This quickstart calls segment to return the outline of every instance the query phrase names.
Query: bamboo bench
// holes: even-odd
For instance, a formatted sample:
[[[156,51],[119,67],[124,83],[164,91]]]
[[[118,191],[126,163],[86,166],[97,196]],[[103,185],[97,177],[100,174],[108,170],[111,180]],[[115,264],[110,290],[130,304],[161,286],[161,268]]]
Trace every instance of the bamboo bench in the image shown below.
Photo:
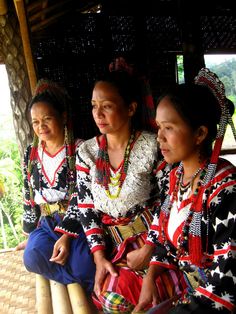
[[[23,251],[18,251],[11,250],[7,251],[0,251],[0,314],[32,314],[36,313],[41,314],[93,314],[97,312],[91,306],[83,290],[79,284],[75,283],[67,285],[63,285],[54,281],[45,279],[44,277],[28,272],[25,268],[22,262]]]

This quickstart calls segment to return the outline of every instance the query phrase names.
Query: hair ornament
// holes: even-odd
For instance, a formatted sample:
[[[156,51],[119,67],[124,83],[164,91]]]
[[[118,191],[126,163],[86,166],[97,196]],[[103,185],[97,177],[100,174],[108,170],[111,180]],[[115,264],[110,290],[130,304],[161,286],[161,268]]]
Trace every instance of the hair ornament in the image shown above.
[[[142,101],[142,117],[143,121],[142,122],[146,129],[153,132],[156,132],[157,128],[155,120],[155,107],[153,98],[150,85],[149,80],[145,75],[140,75],[134,65],[127,62],[124,57],[120,56],[121,57],[116,57],[109,65],[109,71],[111,72],[115,71],[122,72],[126,72],[131,76],[135,77],[139,83],[140,85]]]
[[[221,115],[218,128],[215,142],[212,154],[207,173],[204,180],[204,186],[214,177],[217,165],[218,160],[221,150],[224,137],[226,130],[227,124],[230,124],[235,139],[236,141],[236,133],[234,125],[231,116],[229,112],[228,103],[225,93],[225,88],[223,83],[218,77],[215,73],[211,72],[208,68],[202,68],[197,75],[194,80],[195,84],[207,86],[215,96],[220,106],[221,111]]]
[[[59,87],[57,83],[53,82],[48,79],[43,78],[39,80],[36,86],[33,96],[34,97],[45,92],[60,93],[62,92],[62,87]]]
[[[124,58],[122,57],[116,57],[109,65],[109,70],[110,72],[115,71],[123,71],[129,73],[131,75],[133,75],[134,69],[132,65],[128,64]]]

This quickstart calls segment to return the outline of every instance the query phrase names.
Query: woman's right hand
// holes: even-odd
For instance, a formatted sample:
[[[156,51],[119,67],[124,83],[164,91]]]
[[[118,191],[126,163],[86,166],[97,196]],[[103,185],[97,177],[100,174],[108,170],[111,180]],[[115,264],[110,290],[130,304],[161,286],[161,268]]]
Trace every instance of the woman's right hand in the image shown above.
[[[16,251],[20,250],[24,250],[26,247],[28,240],[29,239],[27,239],[23,241],[18,244],[15,248]]]
[[[54,262],[63,266],[66,262],[68,258],[70,250],[70,238],[68,235],[64,234],[55,242],[52,255],[50,259],[51,262]]]
[[[154,248],[153,246],[145,244],[142,248],[138,249],[132,251],[127,254],[127,264],[131,269],[136,270],[142,270],[148,267]]]
[[[111,262],[106,259],[104,253],[104,251],[99,250],[95,252],[94,253],[94,261],[96,265],[96,271],[95,278],[94,291],[98,297],[101,293],[102,285],[104,281],[107,274],[111,274],[110,275],[115,277],[119,275],[118,274],[115,270]]]

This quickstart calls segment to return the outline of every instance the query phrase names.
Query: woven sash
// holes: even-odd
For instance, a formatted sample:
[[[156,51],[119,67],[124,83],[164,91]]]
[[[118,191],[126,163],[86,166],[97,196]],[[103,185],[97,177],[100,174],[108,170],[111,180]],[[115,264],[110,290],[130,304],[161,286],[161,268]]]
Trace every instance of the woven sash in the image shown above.
[[[40,207],[42,217],[43,216],[50,216],[57,212],[57,213],[62,214],[64,214],[66,212],[68,205],[68,201],[58,201],[60,202],[50,203],[52,204],[47,203],[43,203],[39,205]]]
[[[126,225],[122,225],[106,226],[106,228],[108,232],[112,237],[116,244],[120,245],[119,244],[128,238],[139,234],[147,231],[152,222],[153,217],[151,212],[150,210],[146,210],[132,222]]]

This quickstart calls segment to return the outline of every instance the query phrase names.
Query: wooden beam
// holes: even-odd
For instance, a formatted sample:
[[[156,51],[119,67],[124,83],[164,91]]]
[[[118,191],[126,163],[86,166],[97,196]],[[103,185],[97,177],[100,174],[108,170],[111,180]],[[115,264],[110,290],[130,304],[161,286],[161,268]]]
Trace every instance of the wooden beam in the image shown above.
[[[29,20],[30,24],[31,22],[33,23],[37,20],[41,19],[44,20],[41,18],[43,15],[45,20],[46,13],[47,14],[62,7],[66,4],[67,4],[73,0],[65,0],[67,1],[57,3],[49,7],[46,7],[41,10],[40,11],[30,16],[29,15]]]
[[[71,10],[69,9],[67,10],[66,10],[57,14],[56,14],[53,16],[44,20],[43,20],[35,25],[32,25],[31,27],[31,31],[34,32],[42,29],[47,27],[47,26],[51,24],[55,21],[60,17],[66,14]]]
[[[7,13],[8,7],[7,9],[7,4],[6,0],[0,0],[0,15],[4,15]]]
[[[25,10],[24,0],[14,0],[14,2],[16,9],[18,17],[19,22],[22,41],[26,64],[30,83],[31,90],[32,94],[34,90],[36,85],[37,81],[33,59],[31,48],[29,35],[29,31],[26,17]]]

